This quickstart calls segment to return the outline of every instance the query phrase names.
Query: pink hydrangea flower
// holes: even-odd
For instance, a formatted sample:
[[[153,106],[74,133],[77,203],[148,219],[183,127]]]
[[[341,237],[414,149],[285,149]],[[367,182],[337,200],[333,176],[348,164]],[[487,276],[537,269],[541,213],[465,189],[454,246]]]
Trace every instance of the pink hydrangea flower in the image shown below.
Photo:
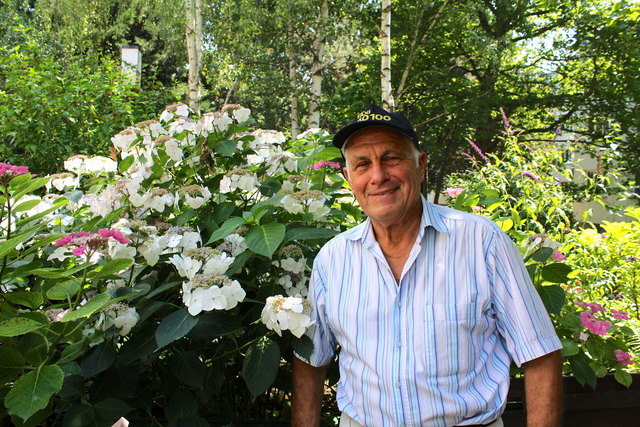
[[[4,185],[8,185],[11,179],[17,176],[29,173],[28,167],[24,166],[16,166],[5,163],[0,162],[0,184]]]
[[[623,350],[618,349],[614,351],[614,352],[616,356],[616,360],[623,366],[630,365],[635,363],[632,359],[631,361],[631,356],[628,352],[624,352]]]
[[[464,189],[459,187],[455,188],[451,187],[449,187],[444,190],[444,191],[449,197],[454,198],[461,194],[463,191],[464,193]]]
[[[332,169],[335,170],[339,170],[341,166],[337,163],[332,161],[321,161],[316,163],[311,166],[312,169],[317,170],[324,168]]]
[[[580,319],[584,327],[594,334],[601,335],[606,335],[611,323],[607,321],[601,320],[596,317],[592,314],[588,312],[581,312],[580,315]]]
[[[132,241],[126,238],[121,231],[117,230],[107,229],[99,229],[98,232],[100,236],[106,239],[110,238],[111,237],[116,240],[120,243],[125,244],[131,243]]]
[[[556,250],[552,253],[551,258],[558,262],[560,262],[564,260],[566,258],[560,251]]]
[[[72,248],[74,248],[71,253],[76,256],[80,256],[90,251],[94,251],[99,248],[111,238],[123,244],[131,243],[131,240],[127,239],[119,230],[101,229],[95,234],[87,232],[72,233],[59,239],[52,244],[55,246],[66,246]]]
[[[585,302],[576,301],[574,304],[583,308],[591,309],[592,313],[605,312],[607,311],[603,306],[597,303]]]
[[[483,207],[479,205],[476,205],[472,206],[472,211],[475,212],[481,212],[483,209]]]
[[[628,312],[622,310],[618,310],[612,309],[610,311],[615,319],[624,320],[629,320],[629,317]]]

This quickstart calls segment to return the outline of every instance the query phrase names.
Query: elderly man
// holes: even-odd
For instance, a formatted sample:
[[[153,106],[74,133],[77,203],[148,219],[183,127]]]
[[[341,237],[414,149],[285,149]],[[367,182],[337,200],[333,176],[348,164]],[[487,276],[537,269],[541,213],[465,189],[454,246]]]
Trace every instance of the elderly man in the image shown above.
[[[319,426],[325,373],[338,344],[340,376],[336,400],[342,413],[340,426],[458,426],[479,425],[502,426],[501,415],[505,407],[511,360],[524,367],[528,426],[559,426],[561,406],[561,345],[539,297],[530,280],[516,247],[497,226],[486,218],[427,203],[419,193],[426,169],[426,154],[419,152],[417,137],[410,123],[400,113],[390,113],[373,105],[335,135],[333,143],[342,150],[346,163],[343,173],[368,220],[334,238],[323,247],[316,258],[310,282],[309,298],[314,310],[314,325],[308,333],[315,346],[309,360],[294,359],[292,425]]]

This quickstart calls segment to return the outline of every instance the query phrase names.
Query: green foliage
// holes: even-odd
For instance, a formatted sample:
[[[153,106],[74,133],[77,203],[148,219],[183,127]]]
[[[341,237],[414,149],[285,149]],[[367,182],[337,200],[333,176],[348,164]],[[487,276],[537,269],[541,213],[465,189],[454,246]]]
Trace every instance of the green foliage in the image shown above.
[[[466,155],[473,165],[466,172],[451,176],[446,193],[453,207],[487,216],[497,222],[521,250],[528,272],[550,316],[563,345],[562,352],[565,359],[565,371],[575,376],[579,382],[595,388],[597,378],[611,372],[621,384],[628,386],[631,378],[627,371],[637,369],[627,358],[639,360],[633,346],[633,331],[629,327],[634,321],[627,310],[637,307],[638,286],[635,277],[638,267],[633,254],[638,254],[638,223],[603,223],[605,234],[601,234],[594,229],[572,231],[570,188],[564,185],[568,180],[562,159],[562,152],[547,144],[542,145],[532,144],[515,134],[505,118],[504,155],[486,154],[470,141],[474,155]],[[630,210],[628,215],[638,217],[638,210]]]
[[[0,157],[11,163],[27,162],[35,173],[50,173],[59,171],[63,160],[75,154],[108,153],[109,138],[119,130],[131,124],[132,117],[145,118],[155,107],[154,103],[144,105],[150,100],[145,94],[141,95],[134,83],[121,74],[115,62],[105,59],[99,60],[94,57],[77,57],[65,62],[49,54],[37,45],[32,43],[3,49],[0,59],[0,136],[1,140]]]

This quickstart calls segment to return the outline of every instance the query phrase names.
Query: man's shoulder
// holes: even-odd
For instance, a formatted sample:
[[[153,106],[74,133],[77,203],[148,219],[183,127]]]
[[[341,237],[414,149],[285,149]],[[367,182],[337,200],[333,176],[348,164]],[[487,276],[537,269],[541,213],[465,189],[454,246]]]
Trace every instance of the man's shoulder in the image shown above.
[[[445,226],[454,228],[463,224],[474,224],[484,229],[489,232],[494,231],[501,231],[500,227],[490,219],[481,215],[465,212],[452,208],[432,203],[427,203],[427,204],[432,221],[439,221],[445,224]]]
[[[367,228],[367,220],[335,236],[325,243],[321,249],[318,255],[330,253],[337,251],[344,251],[354,242],[359,242],[361,239]]]

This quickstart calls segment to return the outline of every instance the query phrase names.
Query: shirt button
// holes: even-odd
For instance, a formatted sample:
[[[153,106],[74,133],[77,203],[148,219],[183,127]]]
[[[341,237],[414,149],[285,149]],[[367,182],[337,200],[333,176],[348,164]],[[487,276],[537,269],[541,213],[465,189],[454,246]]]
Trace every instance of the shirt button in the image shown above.
[[[400,381],[396,381],[395,386],[398,388],[400,388],[401,384]]]
[[[402,306],[401,305],[401,301],[397,301],[395,305],[398,307]]]
[[[401,347],[401,343],[399,340],[397,343],[397,347]]]

